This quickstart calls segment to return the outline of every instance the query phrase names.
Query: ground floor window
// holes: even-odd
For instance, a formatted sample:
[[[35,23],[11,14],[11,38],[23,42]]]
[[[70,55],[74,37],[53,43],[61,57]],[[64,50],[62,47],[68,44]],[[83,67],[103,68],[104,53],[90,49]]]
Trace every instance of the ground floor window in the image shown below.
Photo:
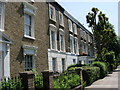
[[[73,59],[73,64],[76,64],[76,59]]]
[[[53,72],[56,72],[57,70],[57,63],[56,58],[52,58],[52,66]]]
[[[65,70],[65,60],[66,59],[62,58],[62,69],[63,73]]]
[[[25,71],[29,71],[33,69],[33,55],[25,55]]]

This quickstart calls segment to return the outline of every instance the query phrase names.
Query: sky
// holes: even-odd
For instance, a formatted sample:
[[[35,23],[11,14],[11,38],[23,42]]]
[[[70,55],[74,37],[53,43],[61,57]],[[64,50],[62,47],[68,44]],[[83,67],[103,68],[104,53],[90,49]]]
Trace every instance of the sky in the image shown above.
[[[91,11],[92,7],[96,7],[97,8],[105,14],[107,14],[105,15],[109,18],[109,22],[113,25],[114,25],[114,29],[115,29],[117,36],[118,34],[118,2],[116,1],[108,1],[110,2],[106,1],[105,3],[105,0],[102,2],[98,1],[100,2],[96,2],[97,0],[93,2],[90,2],[85,0],[85,2],[82,0],[82,3],[81,0],[77,1],[57,1],[64,9],[65,7],[66,12],[67,11],[76,19],[82,24],[90,31],[92,30],[89,28],[88,29],[88,24],[86,22],[86,15],[89,14],[87,13]]]

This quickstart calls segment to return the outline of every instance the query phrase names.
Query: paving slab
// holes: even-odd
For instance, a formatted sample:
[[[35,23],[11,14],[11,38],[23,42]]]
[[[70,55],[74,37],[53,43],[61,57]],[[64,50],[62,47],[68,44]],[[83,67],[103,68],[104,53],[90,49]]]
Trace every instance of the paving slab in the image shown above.
[[[96,81],[91,85],[87,87],[85,87],[85,90],[120,90],[120,66],[118,66],[116,70],[111,74],[109,74],[105,77],[106,78],[100,79]]]

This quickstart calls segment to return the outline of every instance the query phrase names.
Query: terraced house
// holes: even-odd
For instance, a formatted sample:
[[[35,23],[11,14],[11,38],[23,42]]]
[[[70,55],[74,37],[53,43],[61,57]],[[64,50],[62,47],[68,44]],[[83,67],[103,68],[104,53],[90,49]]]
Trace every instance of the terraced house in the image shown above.
[[[0,78],[5,77],[16,76],[20,73],[18,72],[28,71],[34,69],[35,69],[39,72],[43,71],[44,70],[52,70],[55,72],[61,72],[65,70],[69,65],[78,63],[82,63],[82,64],[86,63],[90,63],[93,59],[94,55],[93,40],[92,34],[78,21],[72,16],[61,6],[56,2],[9,2],[3,3],[5,2],[0,2],[0,32],[1,36],[0,41]]]

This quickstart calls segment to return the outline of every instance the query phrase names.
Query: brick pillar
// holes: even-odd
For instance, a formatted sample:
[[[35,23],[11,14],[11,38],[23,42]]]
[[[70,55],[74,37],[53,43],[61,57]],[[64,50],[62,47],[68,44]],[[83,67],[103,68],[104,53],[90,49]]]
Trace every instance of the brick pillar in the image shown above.
[[[46,90],[54,89],[53,88],[53,72],[48,70],[46,70],[42,72],[43,76],[43,88]]]
[[[29,71],[25,71],[27,72],[20,72],[20,78],[22,79],[22,83],[24,90],[35,90],[34,77],[34,73]]]
[[[82,87],[80,88],[83,88],[83,77],[82,68],[77,68],[76,70],[79,75],[80,75],[81,79],[81,83]]]

